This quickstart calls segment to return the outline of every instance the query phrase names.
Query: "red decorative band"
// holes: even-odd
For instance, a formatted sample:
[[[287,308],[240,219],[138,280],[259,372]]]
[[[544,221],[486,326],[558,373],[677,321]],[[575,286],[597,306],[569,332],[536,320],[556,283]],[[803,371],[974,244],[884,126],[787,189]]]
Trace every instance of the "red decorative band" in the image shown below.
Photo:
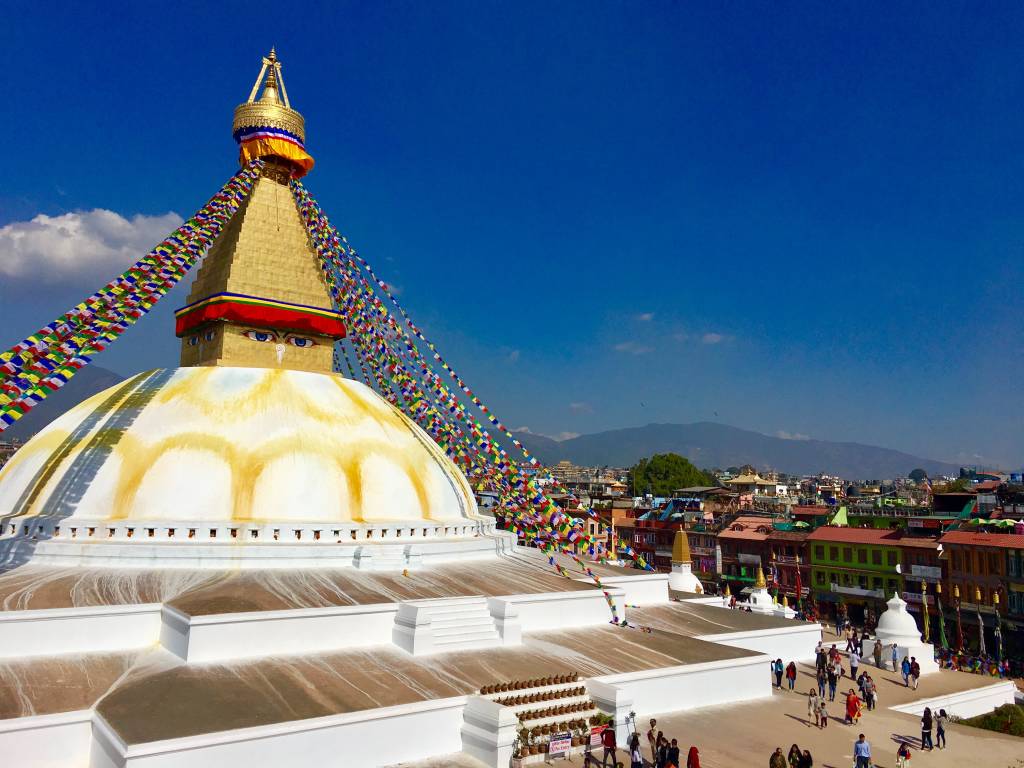
[[[322,335],[340,339],[347,335],[341,314],[330,310],[235,294],[222,293],[207,298],[176,311],[176,335],[181,338],[198,326],[211,321],[228,321],[260,328],[268,328]]]

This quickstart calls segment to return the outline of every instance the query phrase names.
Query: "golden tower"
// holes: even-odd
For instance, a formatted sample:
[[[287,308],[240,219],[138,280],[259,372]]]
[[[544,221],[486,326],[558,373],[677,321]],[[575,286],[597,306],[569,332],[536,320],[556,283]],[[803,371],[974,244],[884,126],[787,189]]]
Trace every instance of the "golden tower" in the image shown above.
[[[176,312],[176,334],[182,339],[181,366],[224,366],[270,368],[331,372],[334,342],[346,334],[340,315],[334,311],[325,279],[288,185],[290,178],[302,176],[312,167],[313,160],[305,151],[304,117],[291,107],[275,51],[271,50],[259,73],[248,101],[235,109],[233,133],[240,146],[240,160],[243,164],[260,157],[265,165],[248,198],[211,247],[194,280],[186,306]],[[262,83],[262,95],[255,99]]]
[[[672,563],[687,563],[691,562],[691,556],[688,541],[688,537],[684,530],[680,529],[676,531],[673,542]]]

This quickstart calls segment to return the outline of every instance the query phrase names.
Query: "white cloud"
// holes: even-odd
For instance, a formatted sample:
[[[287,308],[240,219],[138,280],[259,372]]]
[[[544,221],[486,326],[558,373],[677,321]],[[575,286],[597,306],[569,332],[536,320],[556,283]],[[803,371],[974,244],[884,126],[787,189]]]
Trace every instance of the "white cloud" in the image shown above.
[[[592,407],[589,403],[583,402],[571,402],[569,405],[570,410],[578,412],[592,412]]]
[[[559,442],[577,437],[578,437],[580,433],[572,432],[568,431],[564,431],[548,436]]]
[[[792,440],[803,441],[812,439],[808,435],[800,433],[791,433],[784,430],[778,430],[775,434],[776,437],[787,440]]]
[[[725,340],[726,337],[722,334],[713,332],[704,333],[701,339],[702,343],[710,345],[718,344]]]
[[[653,348],[649,346],[643,345],[633,341],[619,342],[613,346],[613,349],[618,352],[623,352],[638,355],[646,354],[652,352]]]
[[[515,363],[519,361],[520,357],[520,350],[516,349],[512,349],[507,355],[507,359],[509,363]]]
[[[637,315],[636,319],[642,322],[648,322],[654,319],[654,312],[645,312]]]
[[[12,222],[0,228],[0,275],[13,279],[55,284],[87,276],[101,283],[121,272],[148,252],[182,222],[182,217],[173,212],[152,216],[136,214],[129,219],[106,209],[93,209],[54,216],[39,214],[30,221]]]

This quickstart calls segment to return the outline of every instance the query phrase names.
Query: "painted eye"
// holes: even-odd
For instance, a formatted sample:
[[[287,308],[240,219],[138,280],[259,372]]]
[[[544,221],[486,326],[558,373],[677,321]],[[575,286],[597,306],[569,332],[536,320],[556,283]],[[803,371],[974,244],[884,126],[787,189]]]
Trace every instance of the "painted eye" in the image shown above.
[[[312,339],[306,337],[296,336],[288,336],[287,341],[294,346],[302,348],[308,348],[316,345],[316,342]]]
[[[247,330],[244,335],[251,340],[263,343],[274,341],[276,338],[275,334],[266,331],[252,330]]]
[[[199,337],[198,336],[194,336],[189,338],[188,342],[189,346],[194,346],[198,345],[199,341]]]
[[[214,340],[216,334],[214,330],[208,330],[204,335],[204,340],[210,341]]]

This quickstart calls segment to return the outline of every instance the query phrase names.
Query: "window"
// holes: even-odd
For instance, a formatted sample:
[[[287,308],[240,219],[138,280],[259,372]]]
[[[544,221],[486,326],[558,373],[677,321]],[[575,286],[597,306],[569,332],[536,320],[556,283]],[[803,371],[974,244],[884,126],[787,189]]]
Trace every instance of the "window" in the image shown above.
[[[816,582],[820,585],[824,585],[826,580],[824,571],[818,571],[816,574]]]
[[[846,562],[852,562],[853,559],[852,548],[848,547],[843,547],[843,560]]]
[[[888,566],[893,567],[897,564],[897,554],[895,550],[890,550],[886,552],[887,556],[887,562]]]
[[[882,554],[881,550],[874,549],[876,550],[872,550],[872,564],[878,566],[882,565]]]
[[[896,592],[898,589],[898,582],[893,579],[889,579],[887,583],[889,592]]]
[[[857,555],[858,559],[858,563],[865,564],[867,563],[867,551],[862,548],[858,550]]]
[[[879,577],[873,577],[872,582],[872,589],[877,590],[882,589],[883,585],[883,580]]]
[[[829,547],[829,559],[833,561],[838,560],[838,547]]]
[[[824,559],[824,545],[816,545],[815,547],[814,554],[815,558],[820,561]]]

